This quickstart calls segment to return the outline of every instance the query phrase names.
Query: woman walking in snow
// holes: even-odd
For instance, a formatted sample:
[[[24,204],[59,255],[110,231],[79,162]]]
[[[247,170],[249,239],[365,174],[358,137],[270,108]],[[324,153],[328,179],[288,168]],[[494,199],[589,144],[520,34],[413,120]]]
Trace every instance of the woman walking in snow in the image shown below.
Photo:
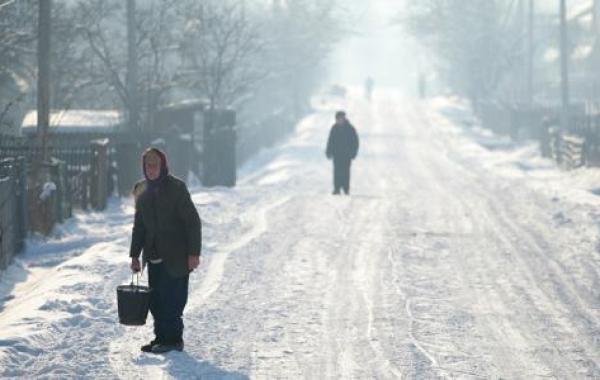
[[[182,317],[188,295],[189,273],[200,265],[201,237],[201,221],[184,182],[169,174],[166,155],[158,149],[150,148],[145,151],[142,157],[142,163],[145,179],[136,184],[133,191],[135,198],[135,214],[130,253],[131,261],[131,269],[135,272],[141,271],[144,265],[148,265],[149,285],[152,289],[150,300],[150,311],[153,317],[155,338],[149,343],[141,347],[142,352],[162,353],[174,350],[182,351],[184,346],[183,337],[183,322]],[[138,258],[143,250],[142,264]]]

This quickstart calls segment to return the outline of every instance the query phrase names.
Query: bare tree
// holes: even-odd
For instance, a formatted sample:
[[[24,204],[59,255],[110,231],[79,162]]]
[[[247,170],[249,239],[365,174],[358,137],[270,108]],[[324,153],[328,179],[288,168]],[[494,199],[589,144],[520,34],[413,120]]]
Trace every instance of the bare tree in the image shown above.
[[[0,1],[0,133],[4,133],[13,128],[18,121],[7,117],[14,109],[20,107],[31,84],[36,74],[35,54],[36,26],[32,21],[37,22],[37,1],[31,0],[23,0],[18,2],[14,1]]]
[[[182,1],[173,0],[149,1],[142,7],[138,8],[137,26],[138,32],[138,56],[139,66],[138,90],[141,95],[140,100],[141,109],[146,117],[147,124],[152,111],[167,100],[165,98],[170,90],[181,85],[178,73],[181,65],[178,48],[182,37],[182,25],[179,15],[183,5]]]
[[[523,41],[526,37],[515,20],[516,5],[514,1],[497,0],[476,2],[455,0],[426,0],[411,4],[409,15],[405,21],[409,31],[422,41],[424,46],[430,47],[438,60],[438,68],[448,84],[456,91],[469,97],[472,101],[493,96],[504,79],[512,73],[517,63],[522,61],[525,53]]]
[[[135,27],[138,73],[134,91],[128,90],[126,10],[126,3],[120,0],[80,0],[71,3],[56,2],[52,19],[56,39],[52,50],[53,106],[62,109],[119,107],[127,112],[135,103],[139,105],[142,125],[150,123],[151,113],[179,90],[198,97],[206,97],[213,107],[241,106],[246,101],[261,98],[266,113],[269,108],[300,109],[319,82],[329,50],[339,35],[335,0],[282,0],[279,5],[252,3],[241,0],[209,0],[201,2],[190,0],[149,0],[137,3]],[[0,81],[19,70],[30,77],[29,82],[35,81],[35,35],[31,20],[36,20],[37,1],[33,0],[0,1],[0,20]],[[0,92],[0,117],[22,99],[22,92],[16,92],[20,97],[6,101]],[[32,11],[26,13],[28,3]],[[130,97],[137,93],[135,102]]]
[[[192,86],[208,98],[211,108],[228,106],[249,92],[253,84],[266,76],[265,70],[259,66],[257,61],[263,52],[264,44],[260,37],[258,26],[250,21],[241,1],[207,1],[202,3],[192,2],[186,10],[184,36],[181,46],[181,53],[185,67],[181,77],[189,79]]]
[[[336,1],[332,0],[288,0],[274,4],[269,33],[269,55],[268,60],[271,64],[271,71],[275,76],[280,88],[284,90],[291,102],[291,106],[296,116],[300,115],[307,106],[308,99],[315,88],[320,86],[320,82],[324,69],[323,65],[326,61],[333,46],[339,39],[345,26]]]
[[[52,63],[52,77],[53,81],[52,90],[52,107],[64,110],[84,105],[85,101],[82,97],[89,89],[104,84],[106,80],[94,70],[89,70],[94,64],[85,37],[80,31],[76,8],[61,2],[54,2],[52,16],[53,32]],[[102,105],[97,96],[93,96],[94,101],[101,107]]]
[[[24,0],[19,2],[11,1],[0,1],[0,71],[24,69],[32,73],[35,71],[35,64],[33,58],[35,57],[36,25],[31,20],[37,21],[37,2],[33,0]]]
[[[94,66],[88,68],[89,77],[99,77],[109,84],[108,91],[116,96],[123,109],[129,111],[132,106],[138,108],[142,116],[142,124],[147,124],[149,116],[149,110],[156,106],[161,94],[174,85],[175,74],[168,62],[169,57],[176,49],[177,45],[173,38],[176,33],[175,17],[178,2],[174,0],[150,1],[140,5],[136,10],[135,40],[139,70],[135,84],[137,91],[128,90],[127,77],[126,14],[124,4],[119,1],[90,0],[78,2],[78,28],[84,35],[93,58]]]

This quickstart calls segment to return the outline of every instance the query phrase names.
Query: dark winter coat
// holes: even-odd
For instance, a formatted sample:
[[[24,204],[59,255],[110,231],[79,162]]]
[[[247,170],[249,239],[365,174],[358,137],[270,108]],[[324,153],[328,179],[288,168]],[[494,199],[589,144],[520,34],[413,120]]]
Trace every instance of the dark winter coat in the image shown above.
[[[150,186],[150,181],[146,179],[137,183],[134,188],[135,204],[135,215],[130,253],[130,257],[138,258],[143,250],[143,261],[160,258],[171,275],[177,278],[189,273],[188,264],[188,256],[199,256],[201,249],[201,221],[184,182],[173,176],[167,174],[158,186]]]
[[[351,160],[357,157],[359,145],[359,141],[357,133],[354,127],[347,121],[341,124],[334,124],[330,132],[327,144],[326,156],[335,160]]]

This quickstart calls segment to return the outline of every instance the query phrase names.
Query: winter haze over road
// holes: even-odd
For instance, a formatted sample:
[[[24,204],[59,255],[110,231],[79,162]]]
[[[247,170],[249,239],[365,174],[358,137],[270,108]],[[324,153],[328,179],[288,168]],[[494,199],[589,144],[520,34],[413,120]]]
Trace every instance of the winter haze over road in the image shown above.
[[[192,275],[190,300],[185,315],[186,352],[157,356],[139,353],[139,345],[151,336],[151,328],[125,328],[116,323],[115,286],[128,281],[127,252],[133,209],[130,201],[114,202],[107,214],[81,214],[62,228],[60,236],[47,242],[36,242],[2,277],[0,325],[0,373],[1,377],[114,378],[452,378],[597,378],[600,374],[597,229],[595,205],[584,198],[560,199],[518,170],[494,165],[501,153],[484,151],[444,115],[461,115],[450,101],[415,102],[388,90],[379,90],[372,104],[362,99],[361,90],[353,90],[346,99],[314,98],[316,112],[303,120],[289,141],[256,157],[241,173],[241,183],[235,190],[195,188],[193,197],[205,224],[203,269]],[[323,146],[334,109],[347,108],[362,137],[360,156],[353,169],[352,196],[330,196],[330,164],[324,159]]]
[[[139,346],[152,336],[151,326],[131,328],[118,325],[115,288],[129,281],[128,252],[133,212],[133,201],[113,199],[106,213],[82,213],[58,228],[55,238],[30,241],[28,248],[0,278],[0,378],[179,379],[423,379],[446,378],[477,379],[600,379],[600,257],[599,248],[600,199],[577,173],[567,175],[532,154],[536,147],[524,145],[501,150],[485,150],[478,141],[492,147],[498,141],[462,126],[473,117],[457,99],[415,100],[405,96],[399,86],[413,86],[414,71],[407,53],[394,55],[388,63],[379,59],[390,45],[366,32],[341,47],[332,58],[332,82],[355,84],[345,98],[320,95],[313,99],[314,112],[303,119],[289,139],[257,155],[241,169],[236,189],[192,187],[192,196],[203,221],[203,264],[190,278],[190,298],[184,315],[186,351],[160,356],[140,353]],[[331,196],[331,163],[324,158],[325,143],[335,110],[346,109],[361,138],[361,150],[353,166],[351,196]],[[365,12],[371,32],[393,37],[379,18],[394,1],[373,2]],[[372,102],[364,100],[360,84],[371,74],[378,84]],[[600,180],[598,173],[590,170],[585,177]]]
[[[417,75],[419,70],[426,70],[423,53],[423,49],[418,50],[413,39],[406,34],[400,22],[406,8],[406,0],[388,0],[368,1],[352,0],[347,2],[347,17],[351,24],[350,35],[339,43],[337,48],[333,51],[330,63],[330,82],[353,85],[363,85],[367,77],[371,75],[375,80],[376,84],[395,87],[404,92],[410,94],[416,94]]]

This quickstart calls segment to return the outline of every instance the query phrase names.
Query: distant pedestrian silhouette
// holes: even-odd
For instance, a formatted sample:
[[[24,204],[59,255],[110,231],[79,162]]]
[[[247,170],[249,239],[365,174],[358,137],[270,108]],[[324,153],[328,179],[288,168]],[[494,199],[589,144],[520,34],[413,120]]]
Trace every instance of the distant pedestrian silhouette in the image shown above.
[[[419,96],[421,99],[425,99],[426,95],[426,93],[427,83],[425,74],[421,73],[419,73],[418,78],[418,86]]]
[[[369,101],[371,101],[372,97],[372,95],[375,83],[373,78],[369,76],[366,80],[365,83],[365,98]]]
[[[326,153],[327,158],[333,160],[334,172],[334,189],[333,194],[339,194],[342,189],[348,196],[350,189],[350,171],[352,160],[356,158],[358,152],[359,144],[358,136],[354,127],[347,119],[344,111],[338,111],[335,116],[336,121],[332,127],[328,139]]]

